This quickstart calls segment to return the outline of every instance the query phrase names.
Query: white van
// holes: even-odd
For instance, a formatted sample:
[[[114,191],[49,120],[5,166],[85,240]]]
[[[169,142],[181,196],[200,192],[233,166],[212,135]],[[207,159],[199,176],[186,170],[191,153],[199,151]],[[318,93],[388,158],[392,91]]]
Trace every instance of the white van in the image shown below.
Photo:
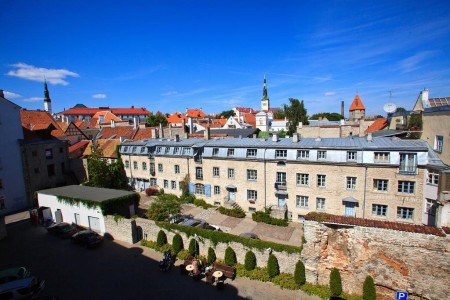
[[[41,280],[33,276],[31,276],[26,278],[8,282],[0,285],[0,300],[19,299],[28,299],[33,298],[39,295],[44,288],[45,284],[45,280]]]

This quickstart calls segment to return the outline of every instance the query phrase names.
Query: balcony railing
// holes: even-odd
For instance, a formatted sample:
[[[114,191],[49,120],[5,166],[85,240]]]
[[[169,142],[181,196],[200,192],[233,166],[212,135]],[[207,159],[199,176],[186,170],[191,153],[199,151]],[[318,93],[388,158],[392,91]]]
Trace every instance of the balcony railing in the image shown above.
[[[199,180],[203,180],[203,175],[201,174],[196,174],[196,179]]]
[[[284,181],[280,182],[275,182],[275,189],[280,190],[286,190],[287,188],[287,183]]]
[[[400,166],[399,169],[399,173],[402,174],[415,175],[416,173],[417,167],[415,166]]]

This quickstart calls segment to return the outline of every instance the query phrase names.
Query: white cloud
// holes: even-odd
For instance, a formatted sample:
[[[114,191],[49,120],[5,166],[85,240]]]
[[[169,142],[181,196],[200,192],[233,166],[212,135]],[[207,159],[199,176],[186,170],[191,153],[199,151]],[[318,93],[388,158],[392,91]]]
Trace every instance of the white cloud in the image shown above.
[[[162,96],[173,96],[178,94],[178,92],[176,91],[168,91],[170,92],[163,93]]]
[[[24,99],[21,101],[28,102],[35,102],[42,101],[45,99],[42,97],[32,97]]]
[[[336,95],[336,92],[326,92],[325,91],[324,96],[332,96]]]
[[[100,94],[96,94],[92,95],[92,98],[99,99],[105,99],[107,97],[106,94],[104,94],[98,93]]]
[[[4,95],[6,99],[11,99],[23,97],[19,94],[13,93],[14,92],[4,91]]]
[[[55,85],[59,84],[64,86],[69,84],[65,79],[68,77],[80,77],[77,73],[64,69],[50,69],[39,67],[37,67],[23,63],[18,63],[11,66],[16,70],[10,70],[6,75],[18,77],[24,79],[41,82],[45,80],[49,83]]]
[[[399,62],[399,68],[405,72],[410,72],[420,68],[422,62],[433,55],[435,53],[432,51],[423,51],[409,57]]]

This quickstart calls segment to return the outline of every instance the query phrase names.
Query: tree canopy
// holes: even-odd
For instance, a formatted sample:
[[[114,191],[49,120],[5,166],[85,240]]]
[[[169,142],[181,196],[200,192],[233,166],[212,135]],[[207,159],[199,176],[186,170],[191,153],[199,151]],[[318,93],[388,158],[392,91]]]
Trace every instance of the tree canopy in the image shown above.
[[[280,109],[274,112],[274,119],[284,119],[286,117],[285,113],[283,109]]]
[[[338,121],[345,118],[340,114],[336,113],[323,112],[321,113],[316,113],[309,117],[309,119],[316,120],[317,120],[320,118],[324,118],[324,117],[330,121]]]
[[[152,127],[155,126],[159,126],[161,123],[163,127],[164,125],[165,127],[168,123],[168,122],[165,115],[160,112],[155,113],[157,114],[152,114],[147,117],[146,121],[148,125]]]
[[[235,116],[235,112],[232,110],[225,110],[227,111],[222,111],[221,113],[216,116],[216,118],[220,118],[219,119],[223,117],[223,118],[227,119],[232,116]]]
[[[293,98],[289,98],[290,105],[283,105],[283,109],[287,118],[289,121],[289,129],[287,133],[287,135],[291,136],[294,132],[295,133],[298,125],[301,121],[304,125],[308,124],[307,115],[307,110],[304,106],[304,103],[302,99],[301,103],[298,99]]]
[[[406,112],[407,110],[403,107],[397,107],[395,112]]]
[[[119,153],[117,160],[109,165],[107,161],[102,158],[102,152],[96,144],[93,148],[91,155],[89,155],[88,160],[88,172],[89,180],[87,184],[89,186],[116,189],[129,190],[129,185],[128,185],[123,163]],[[119,152],[116,150],[117,154]]]

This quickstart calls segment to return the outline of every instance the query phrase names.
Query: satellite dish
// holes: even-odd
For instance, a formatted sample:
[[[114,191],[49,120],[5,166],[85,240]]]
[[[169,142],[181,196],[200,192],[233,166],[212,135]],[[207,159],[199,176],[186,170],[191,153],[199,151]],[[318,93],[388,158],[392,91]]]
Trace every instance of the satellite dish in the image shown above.
[[[383,110],[387,113],[392,113],[396,111],[397,107],[394,103],[387,103],[383,106]]]

